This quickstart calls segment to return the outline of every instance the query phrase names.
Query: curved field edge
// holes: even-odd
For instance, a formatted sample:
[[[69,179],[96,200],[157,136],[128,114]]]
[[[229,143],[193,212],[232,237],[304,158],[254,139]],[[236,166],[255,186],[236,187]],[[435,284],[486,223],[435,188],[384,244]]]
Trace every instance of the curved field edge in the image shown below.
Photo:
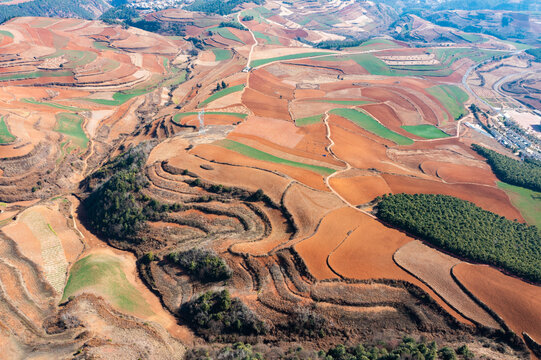
[[[267,153],[244,144],[228,139],[224,139],[215,143],[215,145],[223,147],[249,157],[259,160],[280,164],[301,168],[315,172],[322,175],[329,175],[335,172],[335,170],[320,166],[307,164],[289,160],[278,157]]]
[[[376,206],[378,218],[390,224],[421,238],[430,243],[454,254],[468,259],[501,267],[511,273],[532,281],[541,282],[541,242],[540,235],[536,227],[509,220],[503,217],[478,207],[473,203],[450,196],[425,194],[397,194],[387,195]]]
[[[346,118],[362,128],[380,137],[390,140],[399,145],[410,145],[414,143],[414,141],[387,128],[371,116],[363,112],[353,109],[333,109],[330,113]]]

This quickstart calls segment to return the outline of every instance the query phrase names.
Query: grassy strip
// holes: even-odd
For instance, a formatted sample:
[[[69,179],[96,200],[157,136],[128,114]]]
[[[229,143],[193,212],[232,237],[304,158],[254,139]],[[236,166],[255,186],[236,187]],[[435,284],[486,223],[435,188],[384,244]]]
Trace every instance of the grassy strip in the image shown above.
[[[49,102],[45,102],[37,101],[31,98],[25,98],[21,100],[21,102],[30,103],[30,104],[47,106],[59,109],[68,111],[77,112],[88,111],[89,109],[74,107],[55,103]]]
[[[227,28],[220,27],[216,27],[208,30],[210,32],[214,34],[216,33],[225,38],[234,41],[236,41],[242,44],[245,44],[242,40],[235,35]]]
[[[54,130],[60,133],[64,134],[70,138],[74,144],[83,149],[86,149],[89,140],[88,139],[82,128],[83,118],[79,115],[71,113],[60,113],[56,115],[57,121]]]
[[[212,49],[213,54],[214,52],[215,57],[215,61],[222,61],[230,59],[232,55],[230,50],[224,49]]]
[[[265,40],[267,44],[274,45],[279,45],[281,44],[276,36],[269,36],[263,33],[256,31],[253,32],[256,38]]]
[[[20,73],[0,76],[0,81],[16,80],[33,79],[45,77],[60,77],[73,76],[73,71],[35,71],[28,73]]]
[[[269,63],[276,61],[285,60],[289,60],[298,59],[316,56],[330,54],[327,52],[306,52],[308,53],[294,54],[264,59],[254,60],[250,63],[251,68],[252,67],[256,67]]]
[[[248,115],[247,114],[231,112],[205,112],[205,115],[216,115],[233,116],[241,119],[245,119]],[[173,117],[173,121],[179,123],[180,120],[185,117],[193,115],[198,115],[198,112],[187,112],[185,113],[181,113],[177,114]]]
[[[404,126],[400,127],[410,133],[426,139],[435,139],[449,137],[450,135],[444,132],[438,128],[433,125],[425,124],[420,125]]]
[[[129,282],[123,270],[121,261],[114,256],[103,254],[91,254],[76,262],[71,268],[69,277],[63,293],[62,301],[66,301],[71,296],[81,291],[86,289],[104,296],[108,300],[119,309],[129,312],[148,315],[151,314],[148,304],[133,285]]]
[[[275,156],[249,146],[238,142],[227,139],[225,139],[218,142],[216,144],[225,148],[239,153],[246,156],[259,160],[301,168],[315,172],[322,175],[329,175],[335,172],[335,170],[325,167],[307,164],[293,161],[281,158]]]
[[[419,194],[412,195],[406,194],[386,195],[377,206],[377,216],[385,222],[418,236],[428,242],[461,257],[501,267],[514,274],[536,282],[541,282],[541,238],[537,227],[519,223],[485,210],[468,201],[445,195]]]
[[[319,114],[321,115],[316,115],[302,118],[296,119],[295,120],[295,124],[298,126],[304,126],[312,124],[321,122],[323,115]]]
[[[245,87],[244,83],[239,85],[233,86],[232,87],[228,87],[215,93],[199,104],[198,107],[199,108],[203,107],[209,103],[227,95],[237,92],[242,91]]]
[[[538,192],[521,187],[512,185],[502,182],[498,182],[497,184],[499,188],[505,191],[509,197],[512,203],[520,212],[523,217],[530,225],[534,225],[540,229],[541,229],[541,192]]]
[[[9,38],[14,38],[14,36],[11,32],[4,30],[0,30],[0,34],[4,36],[11,37]]]
[[[453,85],[437,85],[427,89],[427,92],[434,96],[449,112],[453,118],[453,119],[457,120],[464,116],[467,112],[463,104],[468,98],[468,95],[462,90],[458,87]]]
[[[87,98],[84,100],[88,101],[103,105],[118,106],[123,104],[127,101],[137,96],[143,95],[151,92],[155,88],[151,88],[147,89],[143,89],[124,91],[120,92],[120,91],[113,94],[113,100],[105,99],[93,99]]]
[[[366,130],[376,135],[381,137],[392,141],[399,145],[410,145],[414,143],[413,140],[397,133],[387,128],[371,116],[362,112],[352,109],[335,109],[330,112],[332,113],[341,116],[353,122],[361,127]]]
[[[0,144],[3,144],[10,143],[16,139],[16,137],[12,134],[10,132],[5,122],[3,117],[0,117]]]

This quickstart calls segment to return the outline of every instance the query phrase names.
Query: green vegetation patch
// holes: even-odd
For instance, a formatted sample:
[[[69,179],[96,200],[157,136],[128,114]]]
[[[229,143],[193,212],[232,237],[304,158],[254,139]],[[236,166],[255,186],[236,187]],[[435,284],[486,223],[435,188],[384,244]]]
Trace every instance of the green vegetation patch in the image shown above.
[[[184,270],[192,277],[202,282],[214,282],[226,280],[231,277],[232,273],[225,261],[212,251],[200,249],[192,249],[182,252],[174,252],[167,255],[167,261],[182,268]]]
[[[10,143],[16,139],[16,137],[12,134],[11,134],[3,117],[0,117],[0,144],[5,144]]]
[[[114,305],[121,310],[139,314],[150,315],[149,305],[134,286],[129,282],[123,270],[121,261],[114,256],[103,254],[91,254],[76,262],[71,268],[69,277],[63,293],[62,301],[66,301],[71,296],[76,294],[81,291],[88,290],[104,296]]]
[[[11,32],[4,30],[0,30],[0,34],[4,36],[11,37],[9,38],[14,38],[14,36]]]
[[[506,192],[512,203],[520,212],[523,217],[529,224],[534,225],[539,229],[541,229],[541,192],[537,192],[532,190],[521,187],[508,184],[502,182],[498,182],[498,187]]]
[[[275,36],[270,36],[260,32],[256,31],[253,32],[256,38],[260,39],[265,40],[267,44],[274,45],[279,45],[281,44],[277,37]]]
[[[316,115],[302,118],[296,119],[295,120],[295,124],[298,126],[304,126],[312,124],[321,122],[324,115],[320,114],[321,115]]]
[[[541,238],[537,227],[515,222],[493,213],[482,209],[470,202],[446,195],[417,194],[413,195],[405,194],[386,195],[377,206],[377,216],[384,221],[396,226],[421,238],[432,244],[461,257],[497,266],[526,279],[537,282],[541,282]]]
[[[107,42],[99,41],[94,41],[93,44],[94,48],[98,49],[99,50],[113,50],[113,48],[111,48]]]
[[[222,61],[230,59],[232,56],[232,54],[230,50],[224,49],[212,49],[213,54],[214,53],[216,62],[217,61]]]
[[[332,113],[341,116],[353,122],[364,129],[376,135],[394,142],[399,145],[410,145],[414,143],[414,141],[387,128],[371,116],[363,112],[352,109],[335,109],[330,112]]]
[[[231,112],[210,112],[205,111],[205,115],[217,115],[232,116],[236,117],[240,119],[244,119],[248,116],[247,114]],[[197,112],[188,112],[184,113],[181,113],[177,114],[173,117],[173,121],[179,123],[180,120],[185,117],[200,114]]]
[[[453,118],[453,119],[457,120],[467,114],[467,111],[464,106],[464,102],[468,100],[468,95],[463,90],[458,87],[454,85],[437,85],[427,89],[427,92],[434,96],[449,112]]]
[[[305,58],[329,54],[328,52],[306,52],[306,53],[286,55],[277,57],[269,58],[265,59],[253,60],[250,64],[251,67],[258,67],[262,65],[276,61],[289,60]]]
[[[82,128],[83,122],[83,117],[77,114],[69,113],[60,113],[55,115],[57,121],[54,130],[67,136],[76,145],[82,149],[86,149],[89,140],[86,135]]]
[[[232,298],[227,290],[223,290],[219,292],[209,291],[196,298],[186,303],[181,307],[180,314],[198,335],[205,337],[208,341],[218,336],[222,337],[227,334],[234,335],[255,335],[267,333],[267,328],[264,322],[258,319],[252,311],[247,307],[238,298]]]
[[[400,127],[408,132],[415,135],[422,137],[426,139],[436,139],[440,138],[449,137],[450,135],[444,132],[438,128],[433,125],[427,124],[421,124],[423,125],[402,126]]]
[[[493,151],[473,143],[472,147],[477,153],[486,158],[488,163],[497,177],[502,181],[512,185],[519,186],[536,191],[541,192],[541,162],[533,160],[519,161]]]
[[[208,30],[210,32],[214,34],[218,34],[223,37],[230,40],[240,42],[238,43],[244,44],[244,42],[230,31],[228,28],[220,27],[216,27]]]
[[[38,105],[42,105],[68,111],[77,112],[88,111],[88,109],[64,105],[56,103],[48,102],[37,101],[31,98],[25,98],[20,101],[27,103]]]
[[[267,153],[244,144],[234,141],[228,139],[224,139],[216,143],[217,145],[236,152],[249,157],[260,160],[275,163],[301,168],[315,172],[322,175],[329,175],[335,172],[335,170],[325,167],[307,164],[289,160],[278,157]]]
[[[241,91],[243,90],[245,86],[244,84],[234,86],[225,88],[225,89],[218,91],[210,96],[205,100],[198,105],[198,109],[199,108],[203,107],[209,103],[227,95],[237,92]]]
[[[26,73],[22,73],[12,74],[0,76],[0,81],[17,80],[33,79],[47,77],[66,77],[73,76],[73,72],[68,70],[62,71],[37,71]]]

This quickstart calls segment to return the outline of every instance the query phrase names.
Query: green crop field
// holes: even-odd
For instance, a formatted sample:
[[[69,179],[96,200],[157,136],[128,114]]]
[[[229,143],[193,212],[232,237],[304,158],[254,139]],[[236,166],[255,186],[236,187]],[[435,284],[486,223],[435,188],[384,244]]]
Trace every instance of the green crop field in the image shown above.
[[[73,76],[73,72],[68,70],[64,70],[62,71],[37,71],[26,73],[20,73],[0,76],[0,81],[16,80],[33,79],[45,77],[58,77]]]
[[[272,45],[279,45],[281,44],[277,37],[275,36],[270,36],[260,32],[254,31],[254,34],[256,38],[265,40],[266,43]]]
[[[232,116],[236,117],[240,119],[244,119],[248,116],[247,114],[231,112],[205,112],[205,115],[219,115]],[[187,112],[185,113],[181,113],[177,114],[173,117],[173,121],[178,123],[182,118],[193,115],[198,115],[198,112]]]
[[[241,14],[241,18],[245,16],[251,16],[255,19],[253,20],[256,21],[259,23],[268,23],[268,22],[262,15],[262,14],[254,9],[245,9]]]
[[[55,116],[57,121],[54,130],[60,133],[64,134],[69,137],[73,144],[83,149],[86,149],[89,140],[88,139],[82,128],[83,122],[83,118],[79,115],[71,113],[60,113]]]
[[[88,111],[88,109],[75,107],[56,103],[48,102],[37,101],[32,98],[25,98],[20,101],[23,102],[28,103],[36,105],[42,105],[68,111],[77,112]]]
[[[366,130],[376,135],[381,137],[392,141],[399,145],[410,145],[414,143],[413,140],[397,133],[387,128],[380,123],[375,119],[369,115],[363,112],[358,111],[353,109],[335,109],[331,111],[332,113],[343,117],[353,122],[361,127]]]
[[[244,42],[230,31],[228,28],[220,27],[216,27],[208,30],[209,31],[213,33],[213,34],[216,33],[225,38],[231,40],[236,41],[242,44],[244,44]]]
[[[9,143],[15,140],[17,138],[12,134],[11,134],[3,117],[0,117],[0,144],[4,144]]]
[[[85,290],[93,292],[103,296],[115,306],[121,310],[142,315],[151,315],[152,313],[148,304],[138,291],[128,280],[123,270],[121,261],[114,256],[105,254],[91,254],[77,261],[71,268],[67,283],[64,290],[62,301],[66,301],[71,296]]]
[[[463,90],[458,87],[454,85],[439,85],[427,89],[427,91],[437,99],[448,110],[452,117],[456,120],[468,113],[464,106],[463,103],[468,100],[468,95]]]
[[[228,87],[213,94],[205,100],[198,105],[198,109],[199,108],[203,107],[209,103],[232,93],[238,92],[243,90],[245,86],[244,84],[239,84],[241,85],[231,86],[233,87]]]
[[[252,67],[258,67],[262,65],[276,61],[285,60],[289,60],[298,59],[316,56],[330,54],[327,52],[306,52],[308,53],[294,54],[264,59],[254,60],[250,63],[251,68]]]
[[[485,42],[488,40],[486,38],[480,35],[476,34],[473,34],[466,33],[458,35],[465,40],[471,43],[480,43]]]
[[[304,126],[312,124],[321,122],[324,115],[323,115],[319,114],[321,115],[316,115],[302,118],[296,119],[295,120],[295,124],[298,126]]]
[[[213,54],[214,53],[216,62],[217,61],[221,61],[230,59],[232,55],[230,50],[224,49],[212,49]]]
[[[278,157],[259,150],[254,148],[232,140],[224,139],[216,143],[216,144],[225,148],[239,153],[246,156],[256,159],[264,161],[286,165],[301,168],[315,172],[322,175],[329,175],[335,172],[335,170],[325,167],[307,164],[289,160]]]
[[[4,30],[0,30],[0,34],[4,36],[7,36],[11,38],[14,38],[14,36],[11,32]]]
[[[497,184],[500,189],[504,190],[509,197],[513,205],[519,210],[521,214],[528,223],[528,224],[537,226],[538,229],[541,230],[541,193],[521,187],[512,185],[502,182],[498,182]]]
[[[450,135],[444,132],[433,125],[427,124],[421,124],[423,125],[401,126],[401,127],[408,132],[415,135],[422,137],[426,139],[436,139],[440,138],[449,137]]]

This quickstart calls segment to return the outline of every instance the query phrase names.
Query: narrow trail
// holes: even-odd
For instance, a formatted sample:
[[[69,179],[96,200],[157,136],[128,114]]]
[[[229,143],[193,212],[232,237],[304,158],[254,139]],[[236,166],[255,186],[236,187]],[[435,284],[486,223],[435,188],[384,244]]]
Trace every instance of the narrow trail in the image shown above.
[[[335,144],[332,138],[331,130],[328,121],[329,115],[327,110],[325,113],[324,123],[326,127],[326,137],[329,141],[329,145],[325,148],[336,160],[345,164],[345,168],[341,170],[335,172],[324,179],[326,185],[331,191],[335,195],[343,202],[348,206],[374,219],[377,219],[374,215],[364,210],[358,208],[349,202],[343,197],[334,189],[330,183],[330,179],[335,176],[341,173],[346,172],[352,169],[351,165],[346,161],[338,157],[332,150],[332,148]]]

